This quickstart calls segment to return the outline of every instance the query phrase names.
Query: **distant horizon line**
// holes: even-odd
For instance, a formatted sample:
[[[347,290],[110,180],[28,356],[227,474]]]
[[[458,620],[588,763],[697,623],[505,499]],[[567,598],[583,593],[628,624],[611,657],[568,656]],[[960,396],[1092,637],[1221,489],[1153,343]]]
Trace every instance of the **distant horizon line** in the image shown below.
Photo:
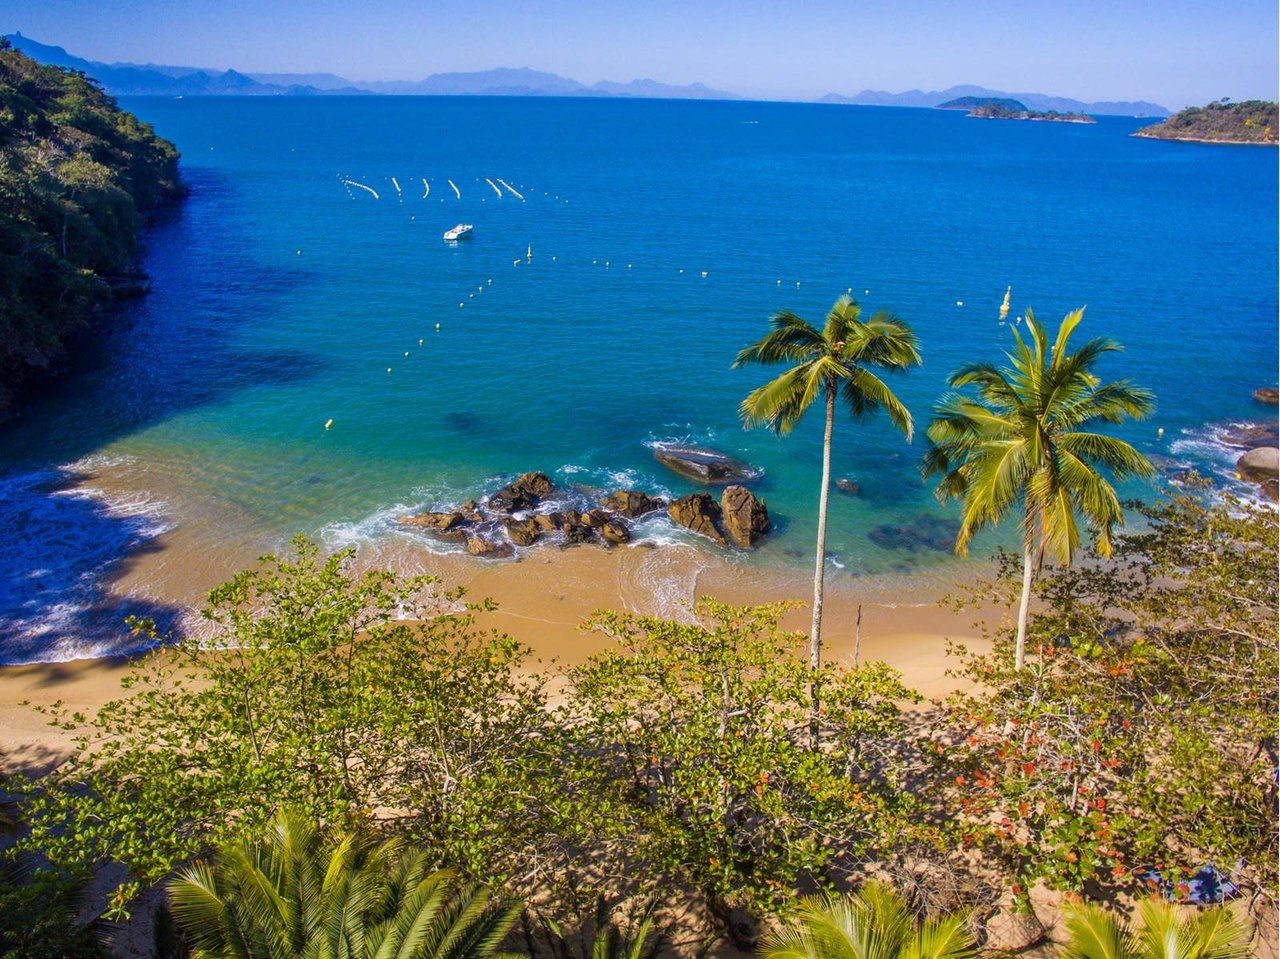
[[[114,71],[137,71],[155,74],[175,82],[195,78],[242,77],[265,89],[176,90],[150,93],[116,89],[109,79],[84,70],[112,94],[123,96],[175,96],[366,95],[479,96],[611,97],[641,99],[705,99],[709,100],[925,108],[935,107],[934,99],[951,99],[958,95],[1029,98],[1058,103],[1036,109],[1078,110],[1130,108],[1101,115],[1142,116],[1177,113],[1175,109],[1147,100],[1108,99],[1087,101],[1072,97],[1028,91],[998,90],[971,83],[958,83],[936,91],[916,87],[896,93],[881,89],[864,89],[850,96],[832,91],[816,96],[788,95],[749,95],[713,88],[701,80],[680,85],[648,77],[635,77],[628,81],[600,80],[588,83],[547,70],[530,67],[491,67],[487,69],[436,71],[416,80],[355,80],[328,70],[294,71],[207,67],[151,62],[116,61],[111,63],[82,58],[55,44],[44,43],[15,30],[5,38],[24,42],[14,48],[35,46],[84,64]],[[547,82],[570,85],[565,89],[495,84],[473,89],[411,89],[451,80],[458,82],[521,74]],[[53,65],[79,69],[84,68],[46,60]],[[326,81],[326,86],[315,87],[314,81]]]

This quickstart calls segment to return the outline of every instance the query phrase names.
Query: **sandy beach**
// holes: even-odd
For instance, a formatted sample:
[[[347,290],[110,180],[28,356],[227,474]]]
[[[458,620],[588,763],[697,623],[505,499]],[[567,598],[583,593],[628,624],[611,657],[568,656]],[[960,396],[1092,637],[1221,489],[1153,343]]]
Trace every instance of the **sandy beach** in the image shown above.
[[[685,545],[654,548],[635,546],[607,551],[595,548],[533,550],[518,562],[486,562],[459,555],[437,555],[422,551],[367,557],[364,562],[388,562],[437,575],[449,586],[466,586],[469,599],[493,598],[500,608],[479,618],[480,627],[509,633],[530,646],[539,665],[573,665],[606,647],[606,638],[578,628],[595,609],[610,608],[688,617],[687,608],[697,596],[708,595],[738,605],[790,599],[807,603],[787,616],[786,626],[802,631],[808,630],[812,579],[801,573],[741,567]],[[827,589],[824,616],[825,655],[850,662],[856,653],[864,660],[882,659],[902,672],[907,682],[928,697],[940,696],[957,685],[948,674],[947,640],[981,645],[977,613],[957,614],[936,604],[941,595],[935,587],[889,586],[834,577]],[[121,694],[120,681],[127,672],[127,658],[114,657],[0,667],[0,761],[5,769],[38,772],[63,761],[71,745],[71,733],[53,726],[32,707],[57,703],[88,715]],[[179,565],[167,550],[142,560],[113,585],[123,591],[140,580],[156,585],[153,563],[165,565],[167,585],[194,600],[216,582],[216,573],[206,562],[180,584],[171,578]],[[989,622],[998,619],[999,611],[987,611],[982,618]],[[859,605],[862,609],[861,628],[856,627]]]

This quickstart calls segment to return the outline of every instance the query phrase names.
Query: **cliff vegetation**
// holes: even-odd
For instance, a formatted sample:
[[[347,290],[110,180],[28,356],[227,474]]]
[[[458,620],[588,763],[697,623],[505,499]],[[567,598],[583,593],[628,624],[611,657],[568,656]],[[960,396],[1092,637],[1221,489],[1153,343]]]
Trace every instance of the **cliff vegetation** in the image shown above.
[[[42,65],[0,41],[0,415],[8,406],[15,389],[46,371],[63,352],[68,339],[102,304],[146,286],[132,266],[138,228],[144,215],[180,195],[175,147],[117,104],[83,73]]]

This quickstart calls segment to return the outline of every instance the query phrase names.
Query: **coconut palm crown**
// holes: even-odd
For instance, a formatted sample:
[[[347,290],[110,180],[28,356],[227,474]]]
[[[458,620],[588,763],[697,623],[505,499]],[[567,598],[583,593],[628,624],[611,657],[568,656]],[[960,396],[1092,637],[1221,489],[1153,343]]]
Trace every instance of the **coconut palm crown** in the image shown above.
[[[485,889],[457,882],[449,872],[431,872],[426,854],[395,839],[377,845],[353,833],[328,841],[302,814],[286,811],[277,817],[263,841],[234,844],[221,852],[215,865],[199,863],[186,868],[168,885],[172,911],[199,959],[489,959],[516,919],[514,906],[493,902]]]
[[[1078,515],[1088,520],[1099,555],[1110,556],[1114,529],[1124,523],[1121,505],[1107,474],[1116,479],[1153,474],[1151,463],[1127,442],[1088,430],[1093,424],[1118,424],[1129,418],[1145,418],[1154,408],[1154,394],[1125,380],[1103,384],[1093,369],[1104,355],[1123,350],[1115,340],[1096,337],[1072,352],[1068,341],[1084,315],[1082,308],[1066,315],[1051,346],[1046,330],[1028,309],[1026,339],[1014,328],[1015,345],[1004,368],[982,363],[963,366],[948,377],[953,391],[971,387],[976,396],[950,392],[935,407],[923,469],[925,476],[942,475],[936,491],[940,500],[963,499],[963,510],[955,551],[963,555],[976,531],[999,523],[1015,506],[1019,507],[1024,543],[1024,587],[1015,664],[1020,668],[1024,657],[1027,610],[1032,574],[1047,554],[1068,565],[1082,542]]]
[[[811,636],[811,666],[816,671],[820,665],[822,600],[827,509],[830,480],[831,441],[837,397],[855,419],[863,419],[882,409],[909,441],[914,430],[911,414],[874,370],[897,371],[922,363],[915,335],[905,323],[884,310],[863,321],[859,304],[844,295],[832,306],[821,331],[791,312],[783,311],[772,315],[772,330],[756,343],[739,352],[733,367],[749,364],[794,364],[779,376],[748,394],[738,409],[745,427],[766,425],[780,435],[790,433],[816,399],[823,397],[826,409]],[[812,724],[816,728],[816,691]]]

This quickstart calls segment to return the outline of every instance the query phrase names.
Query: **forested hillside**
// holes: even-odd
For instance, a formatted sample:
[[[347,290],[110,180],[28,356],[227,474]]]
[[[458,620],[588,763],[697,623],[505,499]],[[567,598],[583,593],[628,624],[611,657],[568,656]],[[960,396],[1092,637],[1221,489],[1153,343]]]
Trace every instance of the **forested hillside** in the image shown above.
[[[74,331],[83,327],[94,310],[113,299],[115,289],[137,288],[127,279],[141,216],[181,194],[175,146],[155,135],[151,127],[123,110],[85,75],[41,64],[0,43],[0,418],[18,387],[51,366]]]
[[[1213,102],[1204,107],[1190,107],[1161,123],[1142,128],[1134,135],[1142,137],[1213,142],[1251,143],[1275,145],[1277,141],[1277,104],[1273,102],[1250,100],[1237,103],[1222,101]]]

